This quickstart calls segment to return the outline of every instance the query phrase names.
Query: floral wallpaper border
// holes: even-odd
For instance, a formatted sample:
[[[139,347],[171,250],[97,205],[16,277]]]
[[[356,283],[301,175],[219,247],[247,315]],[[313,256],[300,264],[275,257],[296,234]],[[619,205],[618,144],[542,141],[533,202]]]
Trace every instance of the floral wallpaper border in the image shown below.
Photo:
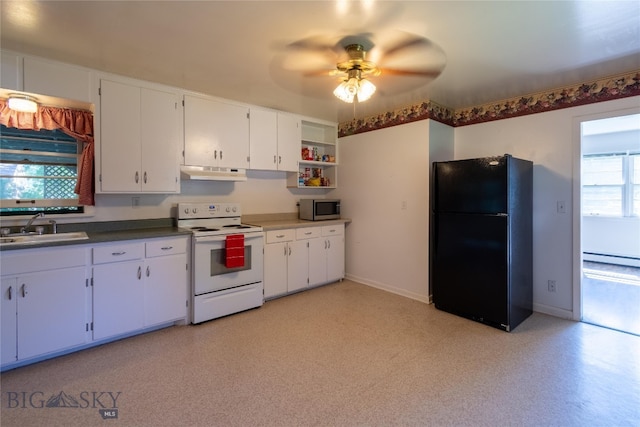
[[[342,137],[426,119],[431,119],[455,127],[468,125],[504,119],[611,100],[640,95],[640,70],[625,74],[580,84],[567,88],[537,93],[486,104],[474,107],[454,110],[429,100],[393,111],[361,119],[340,123],[338,127],[338,136]]]

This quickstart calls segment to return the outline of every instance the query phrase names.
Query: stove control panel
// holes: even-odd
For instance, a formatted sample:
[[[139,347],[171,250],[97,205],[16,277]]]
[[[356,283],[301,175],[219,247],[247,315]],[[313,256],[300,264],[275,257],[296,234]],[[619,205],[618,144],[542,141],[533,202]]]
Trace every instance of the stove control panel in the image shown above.
[[[201,202],[197,203],[179,203],[177,209],[178,219],[189,219],[212,218],[237,217],[241,217],[241,209],[239,204],[235,203],[214,203]]]

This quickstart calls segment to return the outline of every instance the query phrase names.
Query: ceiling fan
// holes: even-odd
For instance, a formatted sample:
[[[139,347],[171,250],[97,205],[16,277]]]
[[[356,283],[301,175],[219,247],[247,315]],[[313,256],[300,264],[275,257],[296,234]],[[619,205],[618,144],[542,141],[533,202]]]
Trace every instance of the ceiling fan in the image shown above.
[[[342,37],[337,41],[329,37],[312,37],[289,44],[285,51],[282,67],[289,72],[299,73],[301,80],[314,79],[312,84],[301,85],[305,87],[317,87],[311,91],[320,96],[326,94],[326,82],[317,79],[324,78],[333,85],[337,84],[332,94],[341,100],[348,103],[367,101],[374,94],[379,86],[383,95],[393,95],[425,85],[440,75],[446,65],[446,56],[440,47],[424,37],[400,31],[381,33],[379,37],[367,33]],[[322,93],[316,88],[323,87]]]

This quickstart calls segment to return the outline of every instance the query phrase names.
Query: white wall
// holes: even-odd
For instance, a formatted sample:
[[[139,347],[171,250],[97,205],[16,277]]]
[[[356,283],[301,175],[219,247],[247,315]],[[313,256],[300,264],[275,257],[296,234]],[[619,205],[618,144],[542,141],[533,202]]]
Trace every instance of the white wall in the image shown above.
[[[346,227],[346,274],[348,278],[376,287],[426,302],[429,298],[428,274],[429,222],[430,131],[444,143],[433,143],[440,157],[453,155],[453,130],[446,126],[427,120],[342,138],[339,142],[340,160],[339,187],[335,194],[342,199],[342,214],[354,221]]]
[[[533,216],[534,238],[534,310],[568,318],[575,318],[574,311],[579,313],[579,308],[575,306],[574,289],[575,264],[576,253],[580,253],[580,214],[573,209],[574,175],[574,164],[579,164],[580,152],[579,128],[576,124],[580,117],[638,107],[638,97],[624,99],[588,105],[480,124],[455,128],[455,155],[457,159],[478,157],[508,153],[534,162],[534,211]],[[556,293],[548,292],[547,280],[555,280],[557,285]],[[566,213],[557,213],[557,201],[565,201]],[[576,229],[578,235],[574,235],[574,224]]]

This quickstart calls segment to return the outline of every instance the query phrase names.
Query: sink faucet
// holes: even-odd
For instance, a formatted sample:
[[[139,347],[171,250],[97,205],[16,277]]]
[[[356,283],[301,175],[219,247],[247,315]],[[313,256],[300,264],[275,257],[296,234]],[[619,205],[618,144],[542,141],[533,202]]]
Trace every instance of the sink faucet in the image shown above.
[[[29,219],[29,220],[25,226],[20,229],[20,232],[24,234],[26,234],[27,233],[29,228],[36,219],[40,217],[44,217],[44,213],[40,212],[39,212]]]

